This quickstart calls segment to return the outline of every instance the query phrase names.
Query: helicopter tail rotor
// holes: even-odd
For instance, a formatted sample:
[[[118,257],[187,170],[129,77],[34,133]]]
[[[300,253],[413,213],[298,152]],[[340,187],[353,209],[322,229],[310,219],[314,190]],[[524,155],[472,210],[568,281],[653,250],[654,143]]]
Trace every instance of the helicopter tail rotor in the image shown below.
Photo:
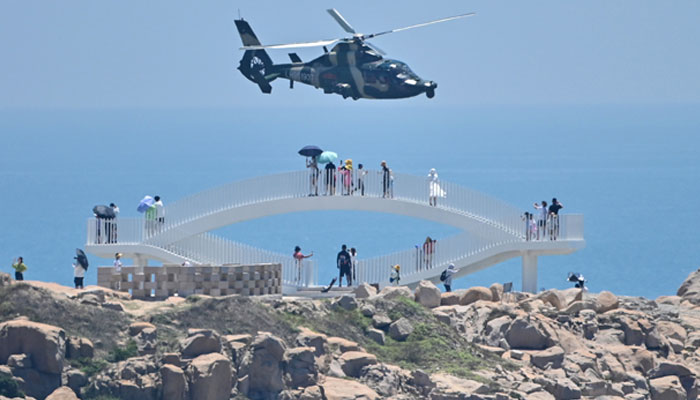
[[[272,60],[264,49],[257,49],[255,50],[249,50],[245,51],[238,68],[245,77],[258,85],[263,93],[269,94],[273,90],[269,82],[278,77],[270,72],[274,64]],[[252,30],[247,21],[240,19],[235,21],[236,26],[244,46],[259,46],[260,42]]]

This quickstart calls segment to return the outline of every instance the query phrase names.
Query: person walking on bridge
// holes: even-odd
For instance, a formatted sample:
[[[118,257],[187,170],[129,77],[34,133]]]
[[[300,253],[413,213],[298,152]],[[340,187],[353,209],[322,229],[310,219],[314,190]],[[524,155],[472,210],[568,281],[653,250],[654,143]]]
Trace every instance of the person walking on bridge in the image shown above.
[[[541,239],[540,238],[540,233],[541,231],[543,241],[545,237],[546,222],[548,211],[547,202],[542,200],[541,205],[536,202],[534,203],[534,207],[537,211],[537,225],[538,229],[537,236],[537,240]]]
[[[23,257],[19,257],[13,261],[12,267],[15,271],[15,280],[19,281],[23,281],[23,273],[28,269],[26,265],[25,265],[23,261]]]
[[[386,161],[382,161],[380,165],[381,165],[382,171],[382,182],[383,194],[383,198],[385,198],[389,197],[389,193],[391,176],[390,170],[387,165]]]
[[[339,287],[342,287],[342,282],[343,276],[346,276],[347,285],[349,288],[352,284],[352,260],[350,255],[347,250],[347,246],[343,243],[341,250],[337,256],[337,267],[339,270]]]
[[[453,276],[457,271],[457,270],[454,264],[450,263],[448,267],[444,272],[445,279],[444,279],[443,283],[445,287],[446,292],[451,292],[451,288]]]

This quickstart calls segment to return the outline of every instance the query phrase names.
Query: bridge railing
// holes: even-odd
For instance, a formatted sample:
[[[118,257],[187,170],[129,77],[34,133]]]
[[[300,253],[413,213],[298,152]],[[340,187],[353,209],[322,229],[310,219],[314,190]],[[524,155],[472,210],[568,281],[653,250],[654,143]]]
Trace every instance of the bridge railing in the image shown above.
[[[387,179],[381,171],[371,170],[355,170],[346,174],[335,170],[330,171],[322,169],[316,175],[307,170],[272,175],[234,182],[207,190],[166,205],[165,229],[220,211],[240,206],[278,199],[304,197],[312,195],[327,196],[331,195],[340,196],[345,195],[375,197],[384,197],[424,204],[429,204],[430,186],[426,177],[394,173]],[[521,235],[520,210],[500,200],[477,191],[449,182],[440,182],[439,187],[441,196],[437,196],[437,207],[444,208],[473,217],[497,226],[511,234]]]
[[[435,241],[432,245],[424,243],[417,245],[412,249],[357,261],[357,282],[382,283],[388,282],[394,265],[400,265],[400,276],[405,283],[412,275],[429,270],[443,271],[449,263],[474,255],[491,247],[499,245],[506,242],[496,242],[467,233],[463,233],[441,240]]]
[[[116,243],[125,244],[134,244],[143,242],[144,238],[144,233],[146,232],[145,225],[146,221],[138,218],[118,218],[109,220],[96,218],[89,218],[87,221],[87,244],[112,244]]]

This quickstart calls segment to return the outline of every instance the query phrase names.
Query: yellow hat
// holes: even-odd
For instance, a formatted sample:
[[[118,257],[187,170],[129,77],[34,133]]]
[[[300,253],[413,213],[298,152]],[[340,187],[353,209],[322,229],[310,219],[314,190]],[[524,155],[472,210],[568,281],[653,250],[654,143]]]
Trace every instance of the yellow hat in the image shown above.
[[[393,267],[393,268],[397,270],[400,270],[400,264],[399,266],[398,264]]]

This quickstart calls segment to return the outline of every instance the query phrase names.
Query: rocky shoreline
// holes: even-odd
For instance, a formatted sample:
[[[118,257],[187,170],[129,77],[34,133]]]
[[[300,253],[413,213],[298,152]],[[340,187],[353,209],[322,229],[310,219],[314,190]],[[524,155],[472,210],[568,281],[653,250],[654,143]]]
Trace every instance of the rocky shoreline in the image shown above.
[[[504,293],[500,284],[443,294],[430,282],[423,282],[413,291],[405,287],[387,288],[378,293],[369,285],[361,285],[354,294],[327,301],[264,295],[254,298],[193,296],[156,302],[139,301],[109,289],[90,287],[82,291],[36,282],[15,282],[3,273],[0,280],[0,399],[29,398],[58,400],[79,399],[193,400],[244,399],[334,400],[347,399],[648,399],[696,399],[698,390],[697,372],[700,362],[700,271],[691,274],[675,295],[650,299],[616,296],[610,292],[583,293],[578,289],[544,291],[538,294]]]

